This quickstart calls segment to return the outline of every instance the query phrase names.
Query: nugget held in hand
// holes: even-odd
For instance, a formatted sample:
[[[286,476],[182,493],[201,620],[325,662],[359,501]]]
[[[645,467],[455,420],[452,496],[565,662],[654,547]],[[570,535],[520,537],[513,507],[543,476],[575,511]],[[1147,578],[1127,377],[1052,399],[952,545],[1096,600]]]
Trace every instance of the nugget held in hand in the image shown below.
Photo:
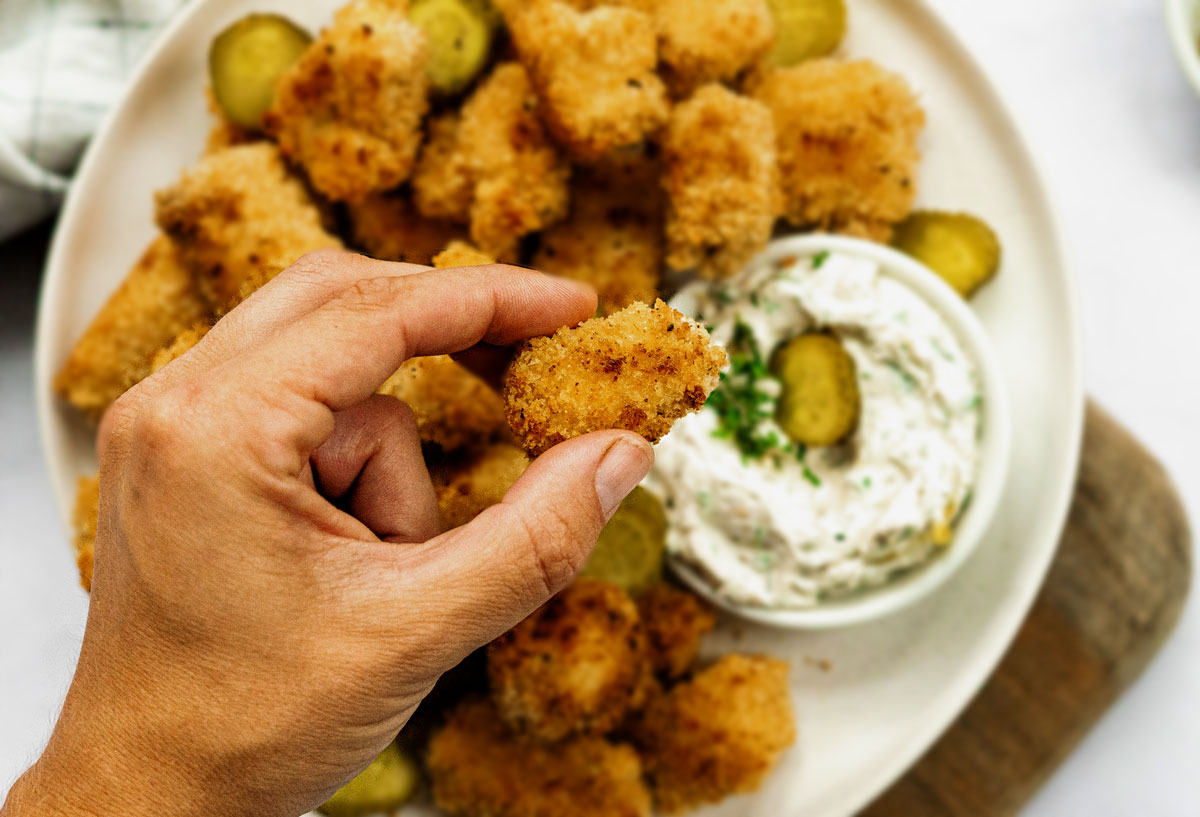
[[[640,302],[606,318],[594,318],[577,327],[560,329],[554,336],[529,340],[511,365],[505,383],[506,415],[517,442],[533,457],[560,442],[597,430],[614,428],[634,431],[653,444],[663,437],[677,418],[699,410],[719,381],[719,370],[727,363],[724,351],[711,343],[708,333],[701,326],[659,300],[652,307]]]

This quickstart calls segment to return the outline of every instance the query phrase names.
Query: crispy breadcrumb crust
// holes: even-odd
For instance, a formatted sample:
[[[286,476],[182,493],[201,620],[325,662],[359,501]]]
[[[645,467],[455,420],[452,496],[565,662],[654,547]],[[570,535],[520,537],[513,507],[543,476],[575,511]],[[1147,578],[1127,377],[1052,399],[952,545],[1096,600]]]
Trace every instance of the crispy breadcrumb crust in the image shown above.
[[[469,461],[460,469],[445,475],[443,479],[434,479],[443,531],[448,530],[468,523],[487,508],[500,503],[509,489],[528,467],[529,461],[524,452],[510,444],[501,442],[491,445],[478,457]]]
[[[608,165],[575,172],[571,189],[571,210],[567,219],[543,232],[532,264],[537,269],[590,284],[596,289],[601,308],[606,315],[638,301],[652,303],[657,297],[663,259],[663,201],[658,184],[659,165],[646,159],[640,165]]]
[[[178,182],[156,194],[156,218],[160,227],[178,243],[181,258],[196,277],[200,289],[219,315],[225,313],[308,251],[342,246],[341,241],[324,229],[321,212],[301,180],[291,173],[273,143],[258,142],[232,147],[204,157],[194,167],[184,172]]]
[[[148,247],[75,344],[54,382],[54,390],[92,421],[98,421],[103,412],[123,393],[151,373],[151,359],[154,353],[195,322],[207,319],[211,312],[208,301],[201,295],[191,273],[182,262],[177,246],[167,237],[159,235]]]
[[[352,244],[370,256],[381,260],[429,265],[433,257],[451,241],[465,237],[466,231],[451,221],[427,218],[418,213],[408,195],[397,193],[385,194],[373,194],[347,208]]]
[[[167,346],[154,353],[151,362],[151,373],[157,372],[195,347],[211,328],[210,324],[206,322],[199,322],[181,333]]]
[[[664,86],[655,71],[658,58],[653,18],[634,9],[605,6],[581,13],[564,3],[544,0],[532,4],[510,23],[514,45],[542,101],[544,118],[552,134],[574,158],[588,160],[600,158],[619,148],[638,144],[665,124],[669,110]]]
[[[775,23],[766,0],[656,0],[655,16],[659,35],[663,72],[674,95],[680,98],[709,82],[733,81],[768,52],[774,43]]]
[[[712,344],[704,328],[658,299],[652,307],[638,302],[608,317],[591,319],[575,328],[562,328],[552,336],[527,340],[508,370],[504,392],[507,418],[518,444],[532,457],[565,440],[601,429],[625,429],[639,434],[650,442],[657,442],[680,416],[699,410],[719,380],[719,370],[728,362],[723,349]]]
[[[458,142],[462,117],[456,110],[429,118],[427,125],[427,136],[420,153],[412,178],[414,202],[419,212],[428,218],[449,220],[464,224],[470,221],[470,210],[474,192],[469,158]]]
[[[84,590],[90,592],[92,583],[94,563],[94,553],[99,511],[99,477],[80,477],[77,481],[77,492],[72,514],[72,524],[80,583]]]
[[[481,379],[446,355],[413,358],[404,363],[379,389],[379,393],[395,397],[406,403],[413,410],[421,441],[438,445],[445,451],[483,447],[505,426],[504,404],[500,396]]]
[[[846,62],[834,59],[822,59],[758,73],[749,84],[752,95],[772,109],[776,125],[779,162],[787,219],[797,226],[833,231],[884,241],[890,237],[893,225],[910,213],[916,193],[916,177],[920,156],[918,141],[926,118],[917,98],[903,78],[869,61]]]
[[[287,158],[304,167],[315,189],[336,201],[359,201],[370,192],[390,190],[409,178],[421,138],[420,124],[428,107],[426,69],[428,46],[424,32],[407,19],[406,4],[382,0],[353,0],[336,13],[331,25],[323,30],[295,64],[280,79],[272,107],[264,117],[264,126]]]
[[[663,181],[669,200],[666,231],[668,265],[675,270],[697,269],[703,277],[720,278],[734,274],[768,243],[781,205],[773,118],[767,107],[718,85],[708,85],[673,110],[664,145],[666,170]]]
[[[452,241],[444,250],[434,256],[432,260],[433,266],[439,269],[496,264],[496,259],[480,251],[465,241]]]
[[[599,735],[611,731],[621,723],[629,710],[639,708],[646,658],[644,637],[635,604],[624,590],[611,583],[581,578],[488,646],[488,673],[492,698],[502,719],[515,731],[549,743],[574,735]]]
[[[698,657],[703,636],[712,631],[716,621],[712,610],[694,595],[662,581],[638,596],[637,604],[647,639],[650,659],[656,672],[666,680],[674,680],[688,674]]]
[[[715,803],[729,795],[757,790],[784,750],[794,742],[796,734],[787,680],[788,664],[769,657],[729,654],[707,669],[651,702],[634,726],[635,738],[654,796],[656,808],[665,813],[675,813],[707,803]]]
[[[436,807],[452,817],[650,817],[650,798],[642,779],[638,756],[630,746],[592,737],[573,738],[554,745],[544,745],[512,735],[487,699],[468,699],[451,711],[444,726],[430,740],[427,762]]]

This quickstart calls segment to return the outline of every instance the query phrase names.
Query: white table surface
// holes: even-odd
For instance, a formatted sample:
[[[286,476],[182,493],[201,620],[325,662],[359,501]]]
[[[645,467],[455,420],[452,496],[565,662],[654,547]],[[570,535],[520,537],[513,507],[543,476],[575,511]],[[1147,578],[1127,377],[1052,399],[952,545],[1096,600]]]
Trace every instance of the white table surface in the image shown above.
[[[1200,280],[1200,106],[1174,64],[1156,0],[934,0],[972,46],[1012,104],[1056,195],[1084,298],[1088,391],[1155,450],[1175,477],[1193,518],[1200,519]],[[52,500],[38,442],[31,386],[32,319],[45,230],[0,247],[0,559],[0,792],[36,755],[50,729],[70,676],[86,616],[86,597],[76,585],[74,564]],[[1194,817],[1200,813],[1200,605],[1191,603],[1179,627],[1150,669],[1107,715],[1025,811],[1032,817],[1137,817]]]

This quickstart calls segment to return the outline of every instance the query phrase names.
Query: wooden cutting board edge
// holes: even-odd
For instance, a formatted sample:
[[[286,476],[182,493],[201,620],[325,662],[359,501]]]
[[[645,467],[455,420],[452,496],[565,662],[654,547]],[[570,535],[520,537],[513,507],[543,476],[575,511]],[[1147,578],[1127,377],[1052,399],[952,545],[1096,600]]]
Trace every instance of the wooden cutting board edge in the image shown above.
[[[941,739],[896,783],[859,814],[864,817],[997,817],[1017,814],[1126,688],[1142,673],[1172,631],[1184,607],[1192,576],[1191,532],[1183,504],[1162,465],[1100,407],[1088,403],[1078,482],[1057,555],[1028,617],[991,678]]]

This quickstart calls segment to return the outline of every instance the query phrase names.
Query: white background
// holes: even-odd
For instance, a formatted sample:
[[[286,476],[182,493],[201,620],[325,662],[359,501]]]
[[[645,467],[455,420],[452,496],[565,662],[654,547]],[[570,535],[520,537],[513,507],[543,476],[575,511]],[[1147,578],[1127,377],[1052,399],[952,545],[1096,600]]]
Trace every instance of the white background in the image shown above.
[[[1093,396],[1139,435],[1173,473],[1193,517],[1200,519],[1200,358],[1200,103],[1183,80],[1170,52],[1158,1],[1150,0],[933,0],[977,54],[1012,105],[1055,194],[1084,299],[1088,387]],[[0,248],[0,792],[36,755],[50,729],[71,673],[86,613],[86,597],[76,586],[75,569],[51,496],[38,445],[31,384],[32,315],[45,233],[41,231]],[[1149,670],[1103,720],[1026,810],[1031,817],[1118,816],[1194,817],[1200,814],[1200,605],[1191,603],[1180,626]]]

